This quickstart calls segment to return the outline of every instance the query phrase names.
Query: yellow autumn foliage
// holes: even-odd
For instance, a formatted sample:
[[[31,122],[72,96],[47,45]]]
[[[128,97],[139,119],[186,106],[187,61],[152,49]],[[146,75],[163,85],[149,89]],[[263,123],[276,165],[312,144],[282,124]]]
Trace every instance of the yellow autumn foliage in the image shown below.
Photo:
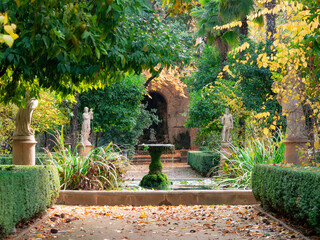
[[[32,117],[32,127],[36,132],[40,132],[42,133],[58,126],[65,124],[69,121],[66,112],[60,109],[58,103],[55,99],[53,94],[41,91],[40,96],[38,107],[34,111]],[[0,104],[0,141],[3,141],[5,139],[10,139],[13,133],[15,126],[15,117],[18,111],[18,107],[13,104],[6,105]]]
[[[10,25],[9,22],[8,15],[7,13],[3,14],[0,13],[0,43],[4,43],[8,45],[11,48],[13,46],[14,40],[16,40],[19,36],[15,33],[16,27],[16,25],[12,23]],[[3,27],[3,31],[2,29]]]

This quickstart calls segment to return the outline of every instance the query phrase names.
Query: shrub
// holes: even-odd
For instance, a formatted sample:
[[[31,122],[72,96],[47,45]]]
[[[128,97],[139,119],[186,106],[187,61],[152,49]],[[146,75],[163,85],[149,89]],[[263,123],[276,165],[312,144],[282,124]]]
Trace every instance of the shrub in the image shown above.
[[[226,174],[225,176],[216,176],[215,182],[219,188],[238,188],[247,189],[251,188],[251,181],[253,168],[258,164],[277,164],[283,162],[284,156],[284,145],[282,135],[280,131],[277,137],[268,138],[263,141],[259,140],[252,139],[247,143],[245,147],[231,145],[231,156],[226,158],[225,163],[223,167]]]
[[[0,166],[0,238],[6,236],[15,225],[16,223],[44,213],[46,209],[52,205],[57,199],[59,192],[59,180],[57,168],[53,166],[14,166],[16,165],[6,166]]]
[[[63,135],[58,134],[56,138],[57,145],[54,149],[55,153],[53,154],[48,151],[49,163],[58,166],[61,185],[61,189],[76,190],[80,189],[83,190],[102,190],[118,188],[118,184],[121,180],[124,170],[128,165],[128,159],[121,156],[118,148],[110,143],[107,147],[101,147],[93,149],[84,157],[79,156],[76,149],[72,152],[70,146],[66,149],[63,139]]]
[[[253,171],[252,181],[253,193],[257,200],[261,201],[263,208],[274,211],[298,221],[299,223],[306,222],[320,233],[320,168],[302,167],[290,167],[263,165],[256,165]]]
[[[210,151],[210,148],[206,146],[200,146],[199,149],[199,151]]]
[[[211,152],[197,151],[189,151],[188,153],[187,160],[189,165],[194,169],[198,171],[201,175],[205,176],[209,173],[211,169],[215,168],[219,165],[220,159],[220,154]]]
[[[0,165],[12,165],[12,154],[0,154]],[[44,165],[46,158],[47,157],[43,154],[41,154],[37,153],[36,156],[36,165]]]

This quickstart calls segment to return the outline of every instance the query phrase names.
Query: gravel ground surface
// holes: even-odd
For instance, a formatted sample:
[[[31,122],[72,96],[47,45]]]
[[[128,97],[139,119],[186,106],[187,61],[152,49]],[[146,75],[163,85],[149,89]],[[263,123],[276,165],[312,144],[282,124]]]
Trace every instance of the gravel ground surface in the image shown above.
[[[163,172],[167,174],[168,178],[171,180],[176,180],[176,179],[180,180],[195,179],[204,179],[204,177],[194,170],[186,163],[163,163]],[[137,180],[141,180],[149,171],[149,165],[145,164],[143,165],[130,165],[128,169],[126,170],[128,171],[125,175],[125,180],[131,180],[129,181]]]
[[[262,213],[256,210],[251,206],[182,206],[155,206],[133,207],[129,206],[119,207],[115,207],[103,206],[99,207],[63,206],[55,206],[56,210],[55,213],[51,213],[52,209],[47,219],[43,221],[27,232],[21,239],[46,239],[50,238],[61,239],[93,239],[97,240],[130,239],[136,240],[165,239],[181,239],[185,240],[196,239],[220,239],[224,240],[243,239],[301,239],[292,232],[285,229],[275,221],[269,218]]]

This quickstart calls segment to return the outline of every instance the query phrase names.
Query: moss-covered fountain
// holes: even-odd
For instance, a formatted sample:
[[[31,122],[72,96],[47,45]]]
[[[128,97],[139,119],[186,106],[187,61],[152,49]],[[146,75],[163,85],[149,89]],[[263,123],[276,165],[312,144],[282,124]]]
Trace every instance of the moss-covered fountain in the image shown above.
[[[149,153],[151,157],[151,162],[149,166],[149,173],[143,177],[139,185],[140,186],[145,188],[163,190],[167,189],[170,184],[171,186],[171,183],[168,178],[166,174],[162,172],[163,165],[162,164],[161,160],[161,156],[163,152],[173,151],[174,149],[174,145],[170,144],[156,144],[155,134],[153,129],[151,129],[150,139],[147,144],[143,144],[138,146],[148,150]]]

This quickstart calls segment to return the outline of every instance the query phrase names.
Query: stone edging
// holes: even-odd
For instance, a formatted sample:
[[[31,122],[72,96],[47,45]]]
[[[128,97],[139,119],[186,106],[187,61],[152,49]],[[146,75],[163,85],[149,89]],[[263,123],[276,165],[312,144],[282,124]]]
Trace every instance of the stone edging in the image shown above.
[[[249,205],[258,204],[253,195],[251,190],[205,190],[185,191],[181,190],[171,191],[157,191],[153,190],[147,191],[85,191],[61,190],[57,204],[70,205],[110,205],[108,206],[123,205],[139,206],[150,205],[223,205],[221,204],[230,205]]]

